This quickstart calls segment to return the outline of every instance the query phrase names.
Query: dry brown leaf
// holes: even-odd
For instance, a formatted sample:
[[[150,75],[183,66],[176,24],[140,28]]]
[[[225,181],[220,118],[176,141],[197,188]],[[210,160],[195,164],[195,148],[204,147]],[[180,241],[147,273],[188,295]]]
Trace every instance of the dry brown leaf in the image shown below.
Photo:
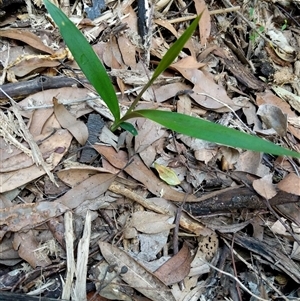
[[[154,20],[155,24],[159,25],[167,29],[177,38],[178,36],[178,34],[176,30],[172,24],[167,20],[160,19],[156,19]]]
[[[129,34],[133,38],[135,37],[131,35],[137,34],[138,30],[138,18],[136,12],[136,11],[132,6],[130,2],[124,1],[126,2],[122,2],[123,7],[123,11],[124,17],[122,20],[128,27],[130,29]]]
[[[195,150],[194,155],[197,160],[200,161],[204,162],[206,164],[216,156],[217,152],[217,146],[215,146],[215,149],[207,143],[206,148],[199,148]],[[206,142],[205,141],[203,146],[202,144],[202,147],[205,147]],[[200,139],[197,140],[201,141]],[[203,143],[203,140],[202,141]]]
[[[265,125],[266,125],[267,129],[274,129],[277,133],[279,135],[282,137],[286,135],[287,131],[287,115],[283,113],[281,109],[278,107],[273,105],[267,104],[262,104],[264,105],[260,105],[258,109],[256,114],[260,116]]]
[[[231,110],[225,105],[229,106],[235,110],[240,109],[240,106],[236,106],[232,99],[228,97],[226,90],[221,86],[217,84],[209,73],[196,69],[192,69],[183,67],[178,67],[178,64],[173,64],[172,67],[182,74],[182,76],[194,84],[193,89],[194,93],[190,95],[198,104],[205,108],[213,110],[220,112],[227,112]],[[204,93],[208,95],[213,97],[213,98],[203,95],[198,94],[200,93]],[[212,99],[215,98],[216,100]]]
[[[94,199],[106,192],[109,187],[114,180],[116,176],[108,173],[101,173],[92,176],[82,182],[71,189],[65,194],[61,197],[55,201],[72,209],[78,207],[83,201]]]
[[[285,101],[289,103],[289,105],[299,113],[300,113],[300,97],[297,95],[291,92],[290,92],[283,88],[278,86],[273,86],[272,88],[279,97]]]
[[[289,193],[300,196],[300,179],[296,174],[292,173],[290,173],[282,180],[278,183],[277,187],[281,190],[286,192]]]
[[[170,67],[170,68],[179,69],[198,69],[203,67],[207,64],[199,62],[195,59],[195,58],[191,56],[186,56],[188,57],[183,58],[175,63],[171,64]]]
[[[99,167],[87,166],[78,166],[74,166],[68,167],[64,169],[57,172],[57,175],[61,181],[62,181],[69,186],[73,187],[77,185],[87,179],[91,176],[100,173],[111,173],[110,171],[104,168]]]
[[[154,87],[154,93],[156,102],[160,103],[166,101],[166,100],[174,98],[178,93],[183,93],[181,92],[187,90],[191,90],[191,87],[183,83],[179,82],[175,83],[174,83],[163,85],[159,85],[159,87]]]
[[[185,193],[178,192],[162,181],[158,179],[155,175],[150,169],[145,166],[139,156],[135,156],[133,162],[129,166],[125,168],[125,171],[134,178],[144,184],[150,192],[157,196],[162,196],[168,200],[177,201],[183,201],[184,199],[188,202],[195,201],[196,197],[191,194],[186,197]],[[124,168],[128,161],[126,153],[122,151],[117,152],[111,147],[104,146],[100,145],[95,145],[94,148],[101,154],[114,166],[120,169]]]
[[[110,66],[114,69],[120,69],[125,66],[119,46],[117,42],[116,37],[112,36],[108,44],[110,46],[110,50],[109,51],[112,55],[112,66]]]
[[[45,253],[40,250],[39,249],[39,242],[37,241],[36,234],[32,230],[25,232],[15,233],[14,236],[13,245],[14,249],[18,251],[20,257],[30,264],[32,268],[36,268],[37,266],[41,267],[45,267],[50,265],[52,263],[49,257]]]
[[[28,168],[28,163],[24,163],[22,162],[27,162],[28,156],[24,154],[21,154],[22,160],[19,159],[19,167],[13,171],[0,173],[0,192],[2,193],[13,189],[21,186],[45,174],[45,172],[43,168],[32,163]],[[44,135],[44,137],[49,137],[45,140],[43,140],[39,147],[48,166],[49,170],[52,170],[60,161],[67,151],[72,139],[72,137],[67,130],[60,129],[53,133],[53,135]],[[10,160],[14,166],[14,158],[11,156],[5,164],[9,164]],[[21,166],[23,163],[26,167]],[[3,160],[0,164],[4,164]]]
[[[13,28],[8,28],[10,29],[0,30],[0,36],[21,41],[33,47],[34,48],[47,53],[52,54],[54,53],[54,50],[44,44],[39,37],[31,32],[31,31]]]
[[[134,148],[137,153],[141,152],[142,151],[147,151],[148,146],[152,145],[153,143],[159,139],[167,134],[165,129],[162,129],[162,126],[150,120],[141,118],[136,121],[137,129],[139,133],[140,134],[135,137],[135,143]]]
[[[13,245],[12,247],[13,236],[8,237],[4,237],[1,242],[1,233],[0,235],[1,246],[0,249],[0,263],[7,266],[13,266],[20,262],[22,260],[19,256],[18,252],[14,250]],[[0,233],[2,232],[1,230]]]
[[[205,45],[207,43],[207,39],[210,35],[211,29],[211,18],[205,1],[203,0],[194,0],[196,10],[198,15],[200,15],[202,12],[202,16],[199,22],[200,37],[201,45]]]
[[[29,129],[33,137],[35,137],[41,134],[42,134],[45,123],[47,122],[53,113],[53,108],[49,108],[45,109],[39,110],[34,110],[34,112],[32,112],[32,117],[30,121]],[[56,127],[59,128],[60,126]]]
[[[87,88],[69,87],[64,87],[57,89],[51,89],[35,93],[27,97],[18,103],[21,108],[25,107],[40,106],[49,105],[53,105],[53,97],[56,97],[60,101],[68,102],[66,101],[74,102],[77,106],[71,106],[70,112],[74,114],[77,118],[92,111],[85,103],[79,104],[75,102],[90,97],[90,92]],[[44,110],[49,110],[47,109],[39,109],[36,113],[41,115],[45,118],[42,124],[39,128],[43,127],[43,131],[48,131],[45,129],[45,125],[49,116],[47,112],[44,114]],[[35,110],[21,110],[22,117],[30,118],[34,114]],[[31,120],[31,123],[37,123],[38,121]],[[53,108],[50,109],[53,110]]]
[[[118,248],[107,243],[102,241],[98,243],[103,256],[110,266],[115,266],[116,264],[115,270],[127,284],[134,288],[145,296],[154,301],[160,300],[161,301],[175,301],[173,296],[168,287],[150,272],[126,253]],[[123,268],[127,269],[126,273],[121,273],[121,269],[125,270]]]
[[[39,203],[34,203],[18,204],[8,208],[0,209],[0,215],[1,217],[0,222],[0,226],[3,226],[1,230],[7,232],[9,231],[16,232],[24,228],[26,229],[30,229],[37,225],[42,224],[50,219],[50,218],[58,216],[70,208],[56,202],[37,202]]]
[[[296,116],[295,112],[292,111],[290,105],[277,96],[271,91],[270,90],[266,90],[266,91],[258,93],[257,92],[256,100],[256,104],[259,106],[263,104],[268,104],[276,106],[281,109],[281,111],[289,117],[296,117]]]
[[[248,172],[248,173],[262,177],[269,173],[269,168],[268,168],[264,165],[261,164],[262,154],[258,152],[248,151],[244,151],[246,152],[241,153],[239,157],[239,159],[236,164],[236,171],[241,171]]]
[[[54,60],[48,55],[28,55],[26,56],[21,58],[8,67],[8,70],[15,76],[19,77],[23,77],[34,71],[38,69],[42,69],[59,66],[61,64],[58,60]]]
[[[219,147],[222,154],[221,165],[221,167],[223,171],[227,171],[233,169],[234,165],[238,160],[240,154],[239,151],[233,148],[225,146]]]
[[[106,65],[112,68],[116,69],[120,69],[121,66],[124,66],[124,64],[120,50],[118,45],[116,41],[116,39],[111,39],[110,41],[106,43],[103,55],[103,60]]]
[[[153,234],[158,233],[172,229],[175,225],[169,223],[170,216],[147,211],[137,211],[132,214],[130,220],[128,227],[133,227],[140,232],[149,234]]]
[[[118,37],[118,43],[120,51],[121,52],[124,63],[128,66],[133,70],[136,68],[136,48],[131,42],[128,38],[123,35],[122,35]]]
[[[155,277],[156,276],[167,285],[170,285],[178,282],[184,279],[189,273],[191,265],[192,257],[189,249],[186,243],[184,243],[183,246],[180,251],[154,272]]]
[[[85,144],[88,138],[88,131],[87,127],[83,122],[78,120],[66,109],[64,105],[58,103],[58,98],[57,100],[54,96],[53,100],[54,106],[54,112],[57,119],[62,127],[70,131],[70,132],[74,137],[81,145]]]
[[[254,180],[252,185],[256,192],[263,197],[268,200],[275,196],[277,193],[276,189],[273,183],[272,182],[273,175],[271,174],[269,174],[260,179]]]

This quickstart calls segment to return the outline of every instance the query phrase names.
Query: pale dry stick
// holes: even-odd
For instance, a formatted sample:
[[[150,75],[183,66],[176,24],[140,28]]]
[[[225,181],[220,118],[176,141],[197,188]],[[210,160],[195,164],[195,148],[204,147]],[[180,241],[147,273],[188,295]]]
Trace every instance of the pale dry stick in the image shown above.
[[[91,214],[89,209],[86,214],[83,233],[82,237],[78,243],[77,258],[77,263],[75,275],[76,275],[76,279],[74,287],[74,298],[71,299],[73,300],[87,301],[86,294],[86,284],[87,272],[87,268],[89,253],[89,247],[91,235]]]
[[[237,276],[237,271],[235,262],[234,257],[234,253],[232,251],[233,250],[234,242],[235,233],[233,233],[233,237],[232,241],[231,248],[228,249],[231,251],[231,254],[233,270],[235,275],[236,278]],[[236,291],[238,295],[240,301],[241,299],[242,301],[242,297],[240,288],[238,284],[236,282]]]
[[[299,245],[300,245],[300,241],[295,234],[294,234],[292,229],[285,223],[284,222],[279,215],[273,208],[270,204],[268,199],[264,199],[264,202],[267,207],[270,211],[277,219],[282,225],[286,230],[294,239],[298,244]]]
[[[172,216],[175,214],[176,206],[172,203],[168,206],[160,206],[153,202],[142,197],[119,183],[113,182],[109,188],[109,190],[113,192],[124,196],[131,200],[136,202],[148,209],[161,214],[166,214]],[[183,212],[180,219],[180,225],[181,227],[190,231],[198,235],[203,232],[206,227],[199,222],[200,221],[195,220],[188,215]]]
[[[67,253],[67,273],[65,283],[63,287],[62,298],[63,299],[69,300],[71,296],[72,286],[74,276],[76,268],[75,266],[74,251],[74,241],[73,222],[72,213],[73,212],[70,211],[66,212],[64,217],[65,231],[66,255]]]
[[[210,15],[222,14],[232,12],[239,11],[241,9],[240,6],[236,6],[234,7],[233,7],[221,9],[210,11],[209,12]],[[197,14],[193,14],[193,15],[186,16],[177,18],[176,19],[168,20],[168,22],[172,24],[173,23],[177,23],[192,20],[196,18],[197,16]]]
[[[3,137],[5,141],[9,141],[12,144],[17,148],[26,154],[27,156],[32,157],[32,151],[19,142],[10,132],[11,131],[15,132],[10,125],[10,118],[7,116],[1,111],[0,112],[0,126],[1,124],[0,131],[0,136],[4,136]]]
[[[0,91],[9,99],[12,105],[13,109],[13,111],[18,121],[20,126],[20,130],[21,130],[27,143],[29,144],[32,154],[32,158],[34,162],[37,166],[41,165],[51,181],[52,182],[57,186],[58,186],[57,182],[55,181],[53,173],[50,171],[43,158],[43,156],[32,135],[28,129],[20,113],[16,102],[0,87]]]
[[[70,15],[70,1],[68,0],[61,0],[60,2],[60,6],[63,12],[68,16]]]
[[[6,45],[7,49],[7,57],[5,61],[6,62],[2,62],[4,68],[3,69],[2,74],[0,78],[0,84],[3,85],[5,81],[7,73],[7,68],[9,64],[10,56],[10,47],[9,43],[5,44],[3,40],[3,50]]]
[[[138,203],[144,207],[157,213],[163,214],[167,214],[169,212],[168,211],[153,204],[152,204],[146,200],[148,199],[146,199],[132,191],[119,184],[115,182],[114,182],[110,185],[109,190],[117,194],[123,195],[124,196]]]
[[[282,298],[286,301],[289,301],[289,299],[287,298],[271,283],[270,282],[264,275],[258,273],[258,271],[241,256],[240,256],[238,252],[235,251],[225,239],[223,239],[223,240],[227,246],[231,249],[234,255],[246,265],[249,270],[251,270],[257,275],[262,278],[263,281],[269,286]]]
[[[244,128],[252,134],[256,135],[255,132],[250,129],[240,118],[235,112],[229,105],[214,97],[206,93],[202,93],[198,92],[195,94],[205,96],[210,98],[220,103],[226,107],[231,111],[244,127]]]
[[[205,260],[201,258],[199,259],[209,266],[213,269],[214,269],[220,273],[225,275],[231,278],[237,282],[243,290],[244,290],[249,294],[255,298],[262,301],[269,301],[269,300],[262,298],[258,296],[251,292],[248,288],[244,286],[240,280],[234,276],[224,271],[219,269],[211,264]]]
[[[73,15],[77,6],[79,2],[79,0],[76,0],[73,5],[71,9],[71,15]]]
[[[31,296],[37,296],[37,297],[39,296],[46,291],[46,289],[52,285],[55,285],[55,280],[53,279],[37,288],[37,289],[31,291],[27,293],[26,294],[26,295]]]
[[[232,6],[232,7],[220,9],[209,11],[209,14],[212,15],[227,13],[232,12],[238,11],[242,8],[239,6]]]

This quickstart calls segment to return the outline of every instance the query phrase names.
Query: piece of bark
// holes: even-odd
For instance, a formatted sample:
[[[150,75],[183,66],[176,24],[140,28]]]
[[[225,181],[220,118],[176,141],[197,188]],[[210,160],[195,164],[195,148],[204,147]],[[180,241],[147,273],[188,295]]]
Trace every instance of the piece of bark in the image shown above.
[[[221,236],[227,239],[235,241],[233,242],[247,250],[257,254],[269,262],[271,267],[276,266],[276,268],[284,272],[292,278],[295,282],[300,283],[300,273],[299,266],[294,261],[284,254],[283,254],[281,249],[270,245],[265,242],[256,239],[252,237],[250,237],[245,234],[239,234],[235,233],[234,237],[230,234],[219,233]]]
[[[265,200],[254,191],[247,187],[240,187],[233,189],[225,189],[209,195],[209,197],[205,199],[205,196],[199,198],[199,202],[191,203],[185,203],[182,208],[184,209],[194,216],[201,216],[214,213],[219,213],[230,212],[241,209],[257,209],[266,208]],[[281,191],[279,191],[274,197],[269,200],[270,205],[273,206],[289,203],[294,203],[300,201],[298,196]]]
[[[229,48],[228,48],[224,45],[225,46],[221,48],[217,48],[214,52],[214,54],[221,58],[224,63],[225,68],[229,70],[236,78],[236,79],[248,88],[254,90],[259,91],[263,91],[266,87],[265,83],[259,80],[253,75],[249,69],[242,64]]]
[[[18,294],[6,292],[1,292],[0,290],[0,300],[3,301],[42,301],[64,301],[61,299],[55,299],[44,297],[37,297],[31,296],[24,294]]]
[[[63,76],[51,77],[44,76],[40,76],[32,80],[21,82],[5,84],[0,86],[1,89],[12,98],[15,100],[20,100],[34,93],[45,90],[50,89],[56,89],[70,86],[79,84],[77,80]],[[6,94],[5,96],[1,90],[0,92],[0,104],[2,105],[9,101],[8,100]],[[82,80],[85,81],[87,80]]]
[[[88,120],[86,126],[87,124],[88,132],[89,134],[88,139],[81,153],[79,162],[82,163],[89,164],[93,162],[99,155],[99,154],[92,146],[97,142],[99,142],[99,136],[105,124],[104,120],[103,120],[99,114],[89,114]]]
[[[0,3],[0,8],[3,8],[13,4],[21,3],[19,4],[26,2],[23,0],[1,0]]]

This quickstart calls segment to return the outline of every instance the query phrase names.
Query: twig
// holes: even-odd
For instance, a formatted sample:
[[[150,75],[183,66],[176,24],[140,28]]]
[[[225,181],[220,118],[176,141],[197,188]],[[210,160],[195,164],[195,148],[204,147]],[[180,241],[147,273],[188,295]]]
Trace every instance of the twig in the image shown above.
[[[262,301],[269,301],[269,300],[262,298],[258,296],[251,292],[248,288],[244,286],[240,280],[234,276],[228,273],[217,268],[205,260],[201,258],[199,258],[200,260],[204,262],[213,269],[219,272],[220,273],[225,275],[233,279],[237,282],[239,283],[240,287],[244,290],[249,294],[255,298]]]
[[[269,200],[264,198],[264,201],[267,207],[271,212],[279,221],[284,227],[289,234],[293,237],[298,244],[299,245],[300,245],[300,241],[290,228],[283,222],[281,218],[272,207],[269,202]]]
[[[231,244],[231,246],[230,251],[231,249],[232,264],[235,275],[237,278],[237,273],[236,266],[234,258],[233,248],[234,244],[235,233],[233,233],[233,238]],[[236,283],[236,287],[238,295],[240,301],[242,301],[242,298],[240,288],[238,284],[239,283]]]
[[[228,247],[231,248],[233,254],[238,257],[238,259],[242,261],[247,267],[247,268],[251,270],[259,276],[261,277],[264,282],[268,285],[282,298],[286,301],[289,301],[289,299],[287,298],[271,283],[270,282],[264,275],[258,273],[258,271],[241,256],[240,256],[238,252],[237,252],[232,248],[231,247],[227,240],[223,239],[223,240]]]
[[[31,150],[32,155],[32,159],[37,166],[40,165],[42,166],[45,172],[49,177],[52,182],[57,186],[58,186],[57,182],[55,181],[53,173],[50,171],[48,167],[43,158],[43,156],[32,135],[28,129],[21,115],[17,106],[17,104],[0,86],[0,91],[9,99],[12,105],[12,109],[17,119],[20,126],[20,130],[24,136],[24,138],[29,145]]]
[[[202,93],[198,92],[195,94],[205,96],[210,98],[218,102],[219,103],[220,103],[226,107],[231,111],[244,127],[247,130],[252,134],[255,134],[255,132],[250,129],[240,118],[235,112],[229,105],[214,97],[206,93]]]
[[[241,9],[240,6],[237,6],[233,7],[232,5],[232,7],[210,11],[209,12],[210,15],[222,14],[226,13],[239,11]],[[197,14],[192,14],[192,15],[176,18],[177,19],[168,20],[168,22],[172,24],[173,23],[177,23],[192,20],[196,18],[197,16]]]
[[[74,239],[73,224],[73,220],[71,211],[67,211],[69,212],[66,212],[64,217],[65,227],[65,241],[66,245],[67,263],[67,273],[65,283],[63,287],[62,298],[63,299],[69,300],[71,296],[72,286],[75,271],[74,248]]]

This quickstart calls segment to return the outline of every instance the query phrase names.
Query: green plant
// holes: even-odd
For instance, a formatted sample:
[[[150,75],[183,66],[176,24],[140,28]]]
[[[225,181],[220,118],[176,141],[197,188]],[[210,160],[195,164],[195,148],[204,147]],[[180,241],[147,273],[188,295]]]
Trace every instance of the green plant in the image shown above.
[[[281,27],[281,31],[282,31],[286,30],[288,26],[287,21],[285,18],[284,23]]]
[[[253,30],[254,31],[250,34],[249,39],[253,42],[255,42],[258,37],[259,37],[259,33],[263,33],[265,29],[264,26],[261,25],[257,28],[259,29]]]
[[[296,152],[286,149],[258,137],[247,134],[198,118],[177,113],[150,109],[144,110],[134,110],[142,95],[162,72],[167,69],[176,58],[186,42],[192,35],[197,26],[200,19],[201,15],[196,18],[177,41],[171,47],[162,59],[156,69],[152,77],[139,94],[124,116],[120,116],[120,110],[118,101],[112,84],[106,70],[88,42],[82,34],[63,12],[48,0],[44,0],[45,6],[58,27],[67,45],[84,74],[107,105],[115,119],[111,129],[113,131],[120,127],[135,135],[138,133],[131,123],[125,122],[131,118],[142,117],[150,119],[174,131],[193,137],[225,145],[261,152],[271,153],[277,155],[286,155],[300,158],[300,154]]]

